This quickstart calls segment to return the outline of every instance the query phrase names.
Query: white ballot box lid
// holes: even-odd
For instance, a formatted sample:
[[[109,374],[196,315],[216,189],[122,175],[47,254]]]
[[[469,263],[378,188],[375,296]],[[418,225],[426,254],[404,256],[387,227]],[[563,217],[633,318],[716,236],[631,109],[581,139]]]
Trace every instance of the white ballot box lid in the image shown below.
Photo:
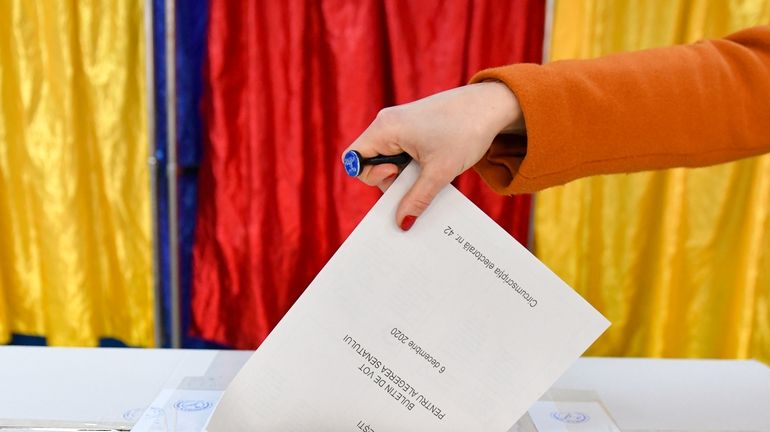
[[[83,427],[128,430],[163,390],[185,388],[223,390],[250,355],[248,351],[135,349],[123,348],[64,348],[0,346],[0,428],[11,426],[46,427]]]
[[[673,359],[597,358],[581,358],[552,387],[595,391],[622,431],[770,431],[770,367],[754,360],[695,360]]]

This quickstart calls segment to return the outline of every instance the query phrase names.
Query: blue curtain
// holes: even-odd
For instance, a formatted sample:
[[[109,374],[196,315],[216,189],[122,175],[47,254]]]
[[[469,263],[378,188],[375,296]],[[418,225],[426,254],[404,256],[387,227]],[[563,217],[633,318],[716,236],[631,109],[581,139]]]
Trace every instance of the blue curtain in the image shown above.
[[[184,348],[221,348],[221,346],[188,336],[190,317],[190,297],[192,266],[192,252],[196,220],[198,185],[198,169],[202,154],[203,124],[200,110],[203,87],[203,69],[206,56],[206,41],[208,17],[208,0],[190,0],[176,3],[176,92],[178,188],[179,218],[179,240],[181,316]],[[159,272],[162,293],[164,346],[168,346],[170,338],[170,254],[168,212],[169,199],[166,166],[168,161],[166,71],[165,22],[165,0],[153,0],[153,28],[156,118],[156,158],[158,242],[160,255]]]

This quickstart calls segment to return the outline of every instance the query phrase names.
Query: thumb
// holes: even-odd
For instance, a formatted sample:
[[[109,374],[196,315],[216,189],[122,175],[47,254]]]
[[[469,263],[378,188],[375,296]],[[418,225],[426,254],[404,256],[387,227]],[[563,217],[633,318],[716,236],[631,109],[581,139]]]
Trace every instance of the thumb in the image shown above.
[[[435,197],[444,187],[450,183],[452,179],[452,175],[444,175],[440,172],[427,166],[423,170],[418,178],[402,199],[397,210],[396,215],[397,222],[400,228],[404,231],[408,231],[414,224],[416,220],[428,207]]]

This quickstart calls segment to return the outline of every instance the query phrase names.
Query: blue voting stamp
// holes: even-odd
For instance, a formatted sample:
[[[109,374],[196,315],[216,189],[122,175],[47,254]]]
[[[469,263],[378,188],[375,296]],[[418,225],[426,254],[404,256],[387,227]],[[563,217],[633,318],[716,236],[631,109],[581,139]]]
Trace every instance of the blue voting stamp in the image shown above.
[[[174,404],[174,408],[180,411],[192,412],[197,411],[202,411],[208,409],[213,405],[211,402],[203,400],[179,400]]]
[[[352,177],[358,177],[362,172],[364,166],[367,165],[394,164],[401,167],[406,166],[412,159],[408,153],[404,152],[394,155],[379,155],[369,158],[365,158],[358,152],[354,150],[350,150],[343,156],[343,164],[347,174]]]
[[[356,177],[360,174],[361,170],[361,158],[359,153],[354,150],[350,150],[344,155],[343,164],[346,171],[348,175],[352,177]]]
[[[575,411],[568,411],[566,412],[551,412],[550,414],[553,419],[563,423],[574,424],[580,424],[588,422],[591,418],[587,414]]]

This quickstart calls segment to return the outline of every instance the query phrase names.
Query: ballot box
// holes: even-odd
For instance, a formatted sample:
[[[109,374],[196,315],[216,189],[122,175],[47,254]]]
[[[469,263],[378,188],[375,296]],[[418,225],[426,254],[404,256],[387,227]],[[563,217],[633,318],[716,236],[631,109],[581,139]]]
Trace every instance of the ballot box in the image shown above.
[[[201,416],[209,416],[222,392],[250,355],[249,351],[188,350],[154,349],[10,347],[0,347],[0,432],[12,428],[56,428],[60,430],[130,430],[143,416],[163,423],[170,419],[167,430],[185,430],[173,422],[190,418],[198,421]],[[164,412],[152,406],[165,406],[169,401],[178,405],[175,409],[184,415],[174,415],[174,409]]]
[[[211,415],[222,392],[252,352],[241,351],[98,348],[91,349],[28,347],[0,347],[0,431],[56,430],[130,430],[142,419],[160,430],[175,431],[189,430],[185,421],[198,422]],[[555,407],[571,407],[594,402],[603,408],[621,431],[770,431],[770,368],[756,361],[581,358],[560,378],[542,399],[556,401]],[[580,430],[580,411],[558,411],[558,416],[570,421],[562,430]]]

